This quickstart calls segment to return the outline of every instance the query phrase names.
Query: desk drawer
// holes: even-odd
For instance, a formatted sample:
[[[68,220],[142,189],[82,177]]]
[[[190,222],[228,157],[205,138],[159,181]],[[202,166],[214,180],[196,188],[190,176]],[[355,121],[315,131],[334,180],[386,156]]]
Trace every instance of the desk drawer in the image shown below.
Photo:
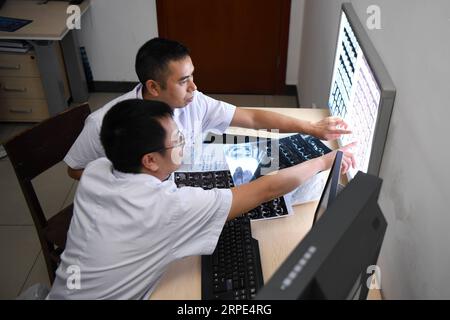
[[[0,99],[0,121],[14,121],[37,122],[43,120],[49,117],[48,108],[46,100],[37,99],[33,100],[29,99]]]
[[[31,99],[46,99],[46,98],[40,78],[34,77],[25,78],[15,77],[0,77],[0,99],[5,98]]]
[[[34,53],[21,54],[13,53],[0,53],[0,76],[7,77],[39,77],[40,75],[36,60]]]

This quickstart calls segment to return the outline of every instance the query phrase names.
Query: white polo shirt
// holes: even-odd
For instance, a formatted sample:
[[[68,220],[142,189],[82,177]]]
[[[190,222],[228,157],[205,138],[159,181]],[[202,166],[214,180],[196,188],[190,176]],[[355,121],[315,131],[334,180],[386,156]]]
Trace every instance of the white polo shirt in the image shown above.
[[[176,108],[174,111],[174,120],[185,136],[188,145],[194,142],[201,143],[204,134],[211,131],[217,134],[222,134],[229,126],[233,118],[236,107],[230,104],[216,100],[205,95],[198,91],[194,91],[193,101],[183,108]],[[101,127],[103,118],[109,109],[121,101],[132,99],[143,99],[142,92],[142,86],[140,83],[131,91],[111,101],[101,108],[93,113],[86,119],[84,127],[82,131],[64,159],[64,162],[73,169],[82,169],[86,167],[88,163],[101,157],[105,157],[105,153],[99,137]]]
[[[192,255],[212,254],[231,207],[232,198],[231,189],[220,189],[206,190],[191,187],[177,188],[173,181],[162,181],[148,174],[126,174],[113,170],[111,162],[104,157],[90,163],[84,172],[78,187],[74,202],[74,213],[70,226],[65,250],[61,257],[61,263],[56,272],[56,278],[47,299],[147,299],[154,289],[169,264],[175,260]]]

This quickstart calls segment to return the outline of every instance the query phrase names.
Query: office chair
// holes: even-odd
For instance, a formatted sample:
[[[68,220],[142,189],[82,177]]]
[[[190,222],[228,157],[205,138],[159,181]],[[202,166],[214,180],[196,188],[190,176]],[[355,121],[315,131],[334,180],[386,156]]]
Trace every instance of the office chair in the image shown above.
[[[50,282],[53,283],[56,270],[60,261],[60,255],[65,248],[66,238],[72,215],[73,204],[65,208],[47,220],[34,190],[32,180],[45,171],[63,160],[63,159],[83,128],[85,120],[90,113],[90,106],[86,103],[80,106],[69,109],[44,121],[14,137],[4,144],[7,153],[13,166],[36,228],[47,267]]]

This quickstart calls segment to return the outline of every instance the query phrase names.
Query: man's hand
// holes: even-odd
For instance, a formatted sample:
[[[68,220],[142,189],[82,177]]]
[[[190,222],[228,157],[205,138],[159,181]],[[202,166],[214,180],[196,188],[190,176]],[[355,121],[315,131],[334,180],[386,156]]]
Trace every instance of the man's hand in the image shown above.
[[[351,168],[349,167],[355,168],[356,166],[356,162],[353,153],[352,148],[356,146],[358,142],[353,142],[351,143],[346,145],[337,150],[335,150],[323,156],[322,157],[325,162],[325,168],[327,169],[331,168],[332,165],[336,155],[337,151],[342,151],[343,155],[341,165],[341,173],[344,174]]]
[[[312,135],[322,140],[334,140],[338,138],[343,134],[348,134],[353,132],[346,129],[349,127],[345,121],[338,117],[327,117],[315,123],[312,123],[312,130],[311,135]]]

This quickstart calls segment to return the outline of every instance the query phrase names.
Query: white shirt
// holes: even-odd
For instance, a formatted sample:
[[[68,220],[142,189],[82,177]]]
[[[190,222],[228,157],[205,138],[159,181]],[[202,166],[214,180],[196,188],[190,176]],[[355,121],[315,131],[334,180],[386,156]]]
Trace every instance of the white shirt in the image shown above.
[[[162,181],[148,174],[126,174],[113,170],[111,162],[103,157],[90,163],[84,172],[78,187],[74,203],[74,213],[70,226],[65,250],[61,257],[61,263],[57,270],[55,281],[47,299],[148,299],[168,265],[175,260],[192,255],[212,254],[231,207],[232,198],[231,189],[220,189],[206,190],[191,187],[177,188],[173,181]],[[80,270],[79,290],[75,285],[74,270]]]
[[[174,111],[174,120],[177,124],[181,132],[185,135],[187,144],[200,143],[203,139],[203,133],[211,131],[217,134],[222,134],[229,126],[233,118],[236,107],[230,104],[210,98],[198,91],[194,91],[193,101],[183,108],[176,108]],[[105,157],[105,153],[100,141],[99,136],[103,118],[109,109],[119,102],[130,99],[143,99],[142,92],[142,86],[140,83],[131,91],[111,101],[101,108],[93,113],[86,119],[84,127],[82,131],[64,159],[64,162],[73,169],[82,169],[86,167],[88,163],[101,157]]]

